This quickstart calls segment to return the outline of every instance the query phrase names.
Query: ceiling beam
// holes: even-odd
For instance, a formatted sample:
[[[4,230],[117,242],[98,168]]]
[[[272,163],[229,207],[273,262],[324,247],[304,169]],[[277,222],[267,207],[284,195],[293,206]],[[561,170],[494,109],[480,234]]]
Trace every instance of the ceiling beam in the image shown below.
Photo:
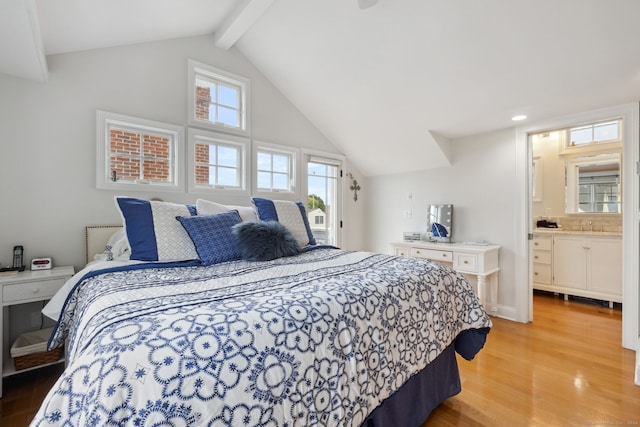
[[[254,23],[262,16],[275,0],[244,0],[236,8],[226,19],[218,30],[214,33],[214,41],[216,46],[223,49],[228,49],[235,44]]]
[[[35,0],[1,0],[0,5],[0,51],[2,55],[0,62],[0,73],[21,77],[41,82],[48,81],[49,74],[39,23]]]

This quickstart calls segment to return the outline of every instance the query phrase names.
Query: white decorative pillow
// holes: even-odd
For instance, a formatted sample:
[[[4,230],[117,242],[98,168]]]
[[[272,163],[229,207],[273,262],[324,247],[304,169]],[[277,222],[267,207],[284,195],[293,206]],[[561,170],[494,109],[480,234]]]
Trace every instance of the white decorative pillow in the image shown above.
[[[295,202],[280,200],[273,200],[261,198],[251,198],[257,209],[260,220],[265,221],[277,221],[284,225],[297,240],[301,248],[311,245],[315,245],[316,241],[310,228],[305,208],[301,201]]]
[[[132,260],[151,261],[181,261],[198,259],[198,255],[191,239],[176,217],[196,215],[195,206],[123,197],[116,197],[115,201],[123,219]]]
[[[212,215],[224,213],[234,210],[238,211],[242,221],[258,221],[257,211],[252,206],[240,206],[226,205],[202,199],[196,200],[197,215]]]

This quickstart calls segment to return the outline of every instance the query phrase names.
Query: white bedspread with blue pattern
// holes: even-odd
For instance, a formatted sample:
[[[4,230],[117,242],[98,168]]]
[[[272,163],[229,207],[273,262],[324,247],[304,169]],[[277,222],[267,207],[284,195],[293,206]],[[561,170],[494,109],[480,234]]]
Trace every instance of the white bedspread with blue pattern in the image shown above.
[[[80,281],[70,294],[52,341],[61,344],[68,335],[68,367],[48,395],[33,422],[32,426],[150,425],[196,426],[359,426],[368,414],[407,380],[433,360],[464,330],[491,327],[491,322],[465,278],[447,268],[423,260],[333,249],[320,249],[268,262],[232,262],[205,267],[159,267],[108,272]]]

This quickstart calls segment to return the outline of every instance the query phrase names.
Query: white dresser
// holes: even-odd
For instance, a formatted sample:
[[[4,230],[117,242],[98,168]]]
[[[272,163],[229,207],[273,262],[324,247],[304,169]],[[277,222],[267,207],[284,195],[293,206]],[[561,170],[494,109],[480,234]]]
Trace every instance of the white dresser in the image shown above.
[[[458,272],[477,276],[477,291],[481,304],[486,307],[487,293],[486,283],[488,278],[490,284],[489,293],[491,304],[489,314],[496,315],[498,310],[497,303],[499,260],[500,245],[484,245],[432,242],[403,242],[391,242],[394,255],[429,259],[446,264]]]

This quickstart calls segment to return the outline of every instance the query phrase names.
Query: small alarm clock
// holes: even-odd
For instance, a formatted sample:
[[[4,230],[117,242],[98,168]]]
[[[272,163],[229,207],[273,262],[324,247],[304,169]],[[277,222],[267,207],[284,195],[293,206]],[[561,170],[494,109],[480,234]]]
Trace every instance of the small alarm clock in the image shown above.
[[[52,267],[52,258],[33,258],[31,264],[31,270],[42,270],[51,269]]]

